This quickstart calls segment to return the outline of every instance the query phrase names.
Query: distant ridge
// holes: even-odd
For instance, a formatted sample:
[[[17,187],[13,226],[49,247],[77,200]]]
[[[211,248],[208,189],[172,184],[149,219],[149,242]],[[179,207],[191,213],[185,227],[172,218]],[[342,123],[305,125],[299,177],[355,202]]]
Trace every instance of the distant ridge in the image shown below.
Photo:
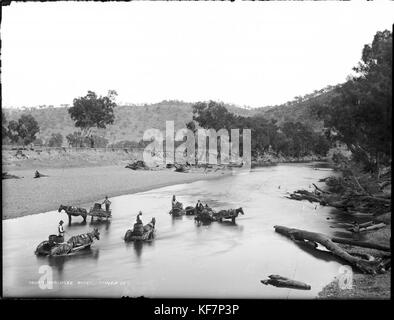
[[[165,122],[171,120],[175,121],[175,129],[179,129],[185,127],[186,123],[192,120],[192,107],[193,103],[175,100],[170,100],[152,104],[142,104],[136,105],[130,104],[118,106],[115,110],[115,120],[114,124],[109,126],[106,130],[102,130],[99,134],[106,137],[110,143],[126,140],[133,141],[140,141],[143,137],[144,131],[151,128],[165,130]],[[329,86],[320,90],[280,105],[256,108],[250,108],[242,107],[232,104],[225,104],[226,108],[231,112],[237,115],[248,117],[257,115],[261,115],[268,119],[275,119],[279,126],[287,121],[300,122],[311,125],[314,130],[319,131],[323,128],[322,122],[318,121],[311,115],[310,106],[316,103],[323,103],[332,96],[332,93],[335,86]],[[42,139],[44,142],[48,140],[52,133],[60,132],[65,137],[76,130],[65,106],[59,107],[46,107],[21,109],[3,108],[7,121],[16,120],[23,114],[31,114],[37,121],[41,130],[38,137]]]

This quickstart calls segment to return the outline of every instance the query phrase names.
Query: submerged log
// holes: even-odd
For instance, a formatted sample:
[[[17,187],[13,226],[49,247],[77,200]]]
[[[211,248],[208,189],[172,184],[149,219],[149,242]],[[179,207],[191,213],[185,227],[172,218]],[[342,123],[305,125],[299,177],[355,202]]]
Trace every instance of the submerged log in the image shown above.
[[[309,241],[315,242],[320,244],[329,250],[333,254],[344,260],[364,273],[375,274],[381,270],[382,266],[379,262],[375,261],[370,261],[354,256],[350,254],[332,241],[331,238],[326,235],[322,234],[298,229],[290,228],[283,226],[274,226],[276,232],[286,236],[296,242],[300,241],[304,242],[308,240]]]
[[[261,280],[261,284],[262,283],[266,285],[272,285],[278,287],[283,287],[296,289],[305,290],[310,290],[311,286],[302,282],[294,280],[278,275],[271,275],[265,280]]]

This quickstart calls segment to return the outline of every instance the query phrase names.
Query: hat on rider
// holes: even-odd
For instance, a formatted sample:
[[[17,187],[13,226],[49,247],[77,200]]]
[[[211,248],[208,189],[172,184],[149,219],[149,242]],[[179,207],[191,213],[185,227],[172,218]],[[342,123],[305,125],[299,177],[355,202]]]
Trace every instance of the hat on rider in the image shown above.
[[[59,224],[63,224],[65,222],[62,220],[60,220]]]

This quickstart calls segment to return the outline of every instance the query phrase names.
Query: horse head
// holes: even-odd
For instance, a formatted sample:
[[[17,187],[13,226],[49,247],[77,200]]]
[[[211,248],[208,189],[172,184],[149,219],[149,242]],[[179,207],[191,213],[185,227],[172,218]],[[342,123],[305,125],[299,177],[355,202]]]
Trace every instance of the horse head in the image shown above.
[[[98,230],[98,228],[94,228],[93,231],[92,235],[94,235],[92,236],[98,240],[100,240],[100,234]]]
[[[154,228],[155,224],[156,221],[154,216],[151,220],[151,223]]]
[[[242,207],[241,207],[237,209],[237,212],[242,213],[240,214],[244,215],[244,211],[243,211]]]

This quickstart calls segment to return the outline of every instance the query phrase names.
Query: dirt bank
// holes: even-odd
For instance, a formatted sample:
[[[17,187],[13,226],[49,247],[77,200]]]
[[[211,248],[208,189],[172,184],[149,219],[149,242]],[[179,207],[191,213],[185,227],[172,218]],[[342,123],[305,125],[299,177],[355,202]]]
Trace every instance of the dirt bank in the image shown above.
[[[224,170],[205,172],[203,170],[186,173],[174,172],[172,168],[154,171],[146,170],[133,171],[122,166],[101,166],[99,167],[53,169],[43,169],[39,171],[49,177],[34,179],[34,170],[10,170],[7,172],[23,178],[19,179],[8,179],[2,180],[3,219],[7,219],[54,210],[58,208],[60,204],[76,205],[88,208],[96,201],[102,199],[107,195],[111,197],[144,191],[173,184],[188,183],[198,180],[215,178],[229,173],[232,171]]]
[[[382,274],[372,275],[368,274],[354,273],[353,278],[352,288],[346,289],[341,289],[338,284],[338,279],[335,279],[320,292],[318,297],[321,299],[391,299],[391,270],[390,270]],[[390,242],[391,232],[391,226],[387,226],[386,228],[371,232],[366,235],[364,241],[367,241],[379,244],[386,245]],[[382,253],[376,250],[358,247],[356,250],[352,250],[357,252],[377,256]],[[349,246],[343,245],[343,249],[349,249]]]

